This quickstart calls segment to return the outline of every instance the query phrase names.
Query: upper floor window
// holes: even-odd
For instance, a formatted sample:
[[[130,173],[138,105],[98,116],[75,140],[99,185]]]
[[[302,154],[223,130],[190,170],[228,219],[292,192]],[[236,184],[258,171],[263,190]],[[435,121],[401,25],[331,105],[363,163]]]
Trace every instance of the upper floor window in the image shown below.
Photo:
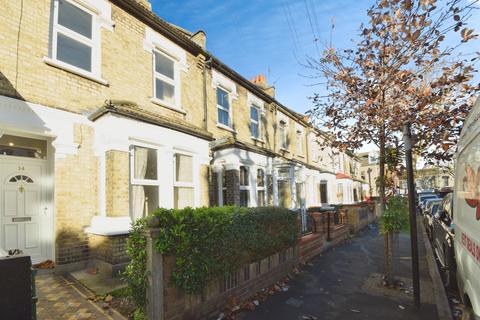
[[[250,108],[250,124],[251,136],[256,139],[260,139],[260,115],[259,108],[253,105]]]
[[[297,154],[302,155],[303,153],[303,135],[301,131],[297,131],[297,135],[296,144]]]
[[[379,160],[379,156],[377,152],[370,152],[368,155],[368,163],[371,164],[377,164]]]
[[[176,96],[175,92],[176,88],[175,69],[175,61],[169,57],[164,54],[154,50],[154,77],[155,81],[154,88],[154,94],[155,98],[166,104],[170,106],[176,107],[177,103],[175,98]]]
[[[443,183],[443,187],[448,187],[449,185],[449,177],[447,176],[443,176],[442,179]]]
[[[229,127],[231,126],[230,119],[230,108],[229,93],[221,88],[217,88],[217,102],[218,116],[218,120],[217,118],[218,123]]]
[[[285,123],[281,122],[279,126],[280,145],[280,147],[283,149],[287,149],[287,135],[286,128],[287,130]]]
[[[93,13],[72,1],[64,0],[56,0],[54,8],[54,18],[52,55],[54,60],[67,64],[77,69],[91,73],[98,73],[99,63],[96,58],[99,57],[96,41],[98,31],[96,27]]]

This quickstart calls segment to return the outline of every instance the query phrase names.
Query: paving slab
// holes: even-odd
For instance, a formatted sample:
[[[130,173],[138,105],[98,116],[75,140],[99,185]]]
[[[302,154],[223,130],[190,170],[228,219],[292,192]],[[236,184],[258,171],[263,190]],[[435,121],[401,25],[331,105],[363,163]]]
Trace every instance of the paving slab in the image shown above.
[[[430,320],[439,319],[432,295],[432,282],[428,270],[424,245],[419,245],[421,289],[422,306],[418,309],[414,307],[411,289],[411,267],[410,238],[408,234],[399,234],[399,253],[395,270],[397,278],[406,282],[404,288],[400,290],[382,288],[380,275],[384,273],[383,238],[375,225],[364,230],[356,237],[338,246],[332,248],[315,258],[303,268],[296,278],[289,282],[289,290],[272,296],[252,312],[246,312],[241,315],[242,319],[252,320],[263,319],[291,319],[352,320],[360,319],[377,320],[396,319],[423,320]]]

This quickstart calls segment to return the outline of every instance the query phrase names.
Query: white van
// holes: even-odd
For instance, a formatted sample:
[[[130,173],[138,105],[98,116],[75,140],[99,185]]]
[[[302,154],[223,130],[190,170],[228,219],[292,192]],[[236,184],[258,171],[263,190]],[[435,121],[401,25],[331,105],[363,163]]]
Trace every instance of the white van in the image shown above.
[[[457,279],[461,295],[466,307],[463,319],[480,319],[480,98],[478,98],[465,123],[460,137],[456,159],[453,219],[455,234],[454,244],[457,267]]]

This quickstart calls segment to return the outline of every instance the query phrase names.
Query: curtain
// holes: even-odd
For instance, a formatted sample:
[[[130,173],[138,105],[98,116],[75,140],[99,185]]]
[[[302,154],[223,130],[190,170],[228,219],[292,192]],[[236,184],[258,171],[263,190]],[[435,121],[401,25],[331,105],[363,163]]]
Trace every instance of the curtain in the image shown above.
[[[132,188],[132,209],[133,221],[143,217],[144,213],[145,201],[145,191],[143,186],[138,185],[134,185]],[[135,179],[144,179],[146,173],[147,167],[148,153],[148,149],[144,148],[135,147],[134,156],[134,175]],[[149,214],[146,211],[145,214]]]

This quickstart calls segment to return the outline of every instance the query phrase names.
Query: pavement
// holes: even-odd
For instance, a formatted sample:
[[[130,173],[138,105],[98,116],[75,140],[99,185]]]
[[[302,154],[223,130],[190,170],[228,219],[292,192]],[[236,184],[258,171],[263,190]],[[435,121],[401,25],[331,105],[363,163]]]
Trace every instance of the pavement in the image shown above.
[[[118,319],[118,314],[108,314],[113,311],[105,311],[96,304],[87,299],[89,293],[70,278],[48,273],[47,275],[38,275],[36,278],[36,287],[38,299],[37,306],[37,319],[42,320],[66,320],[89,319]]]
[[[411,284],[411,267],[410,238],[408,234],[399,234],[398,257],[395,270],[396,277],[406,283],[403,289],[387,289],[381,285],[384,266],[383,245],[383,237],[376,226],[369,226],[354,238],[332,248],[310,261],[293,280],[288,283],[289,291],[278,293],[257,307],[255,311],[242,314],[242,319],[251,320],[261,319],[316,320],[345,320],[368,319],[377,320],[396,319],[423,320],[438,319],[436,307],[434,302],[432,281],[429,275],[423,238],[423,233],[419,231],[419,247],[421,290],[421,306],[418,310],[413,304]]]

